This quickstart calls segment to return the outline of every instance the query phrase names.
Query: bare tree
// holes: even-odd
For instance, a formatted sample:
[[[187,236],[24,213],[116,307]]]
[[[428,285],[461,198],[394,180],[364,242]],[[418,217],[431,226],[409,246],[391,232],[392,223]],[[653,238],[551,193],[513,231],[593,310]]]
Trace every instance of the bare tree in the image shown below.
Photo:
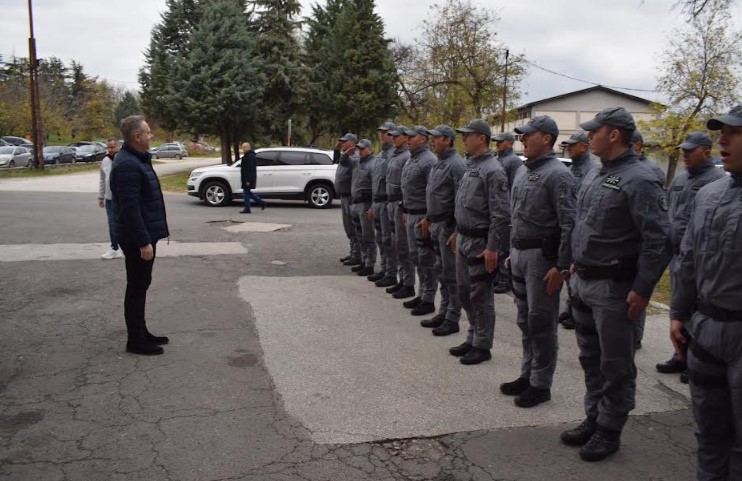
[[[697,18],[706,8],[713,9],[734,3],[734,0],[678,0],[673,7],[679,9],[687,15],[689,19]]]

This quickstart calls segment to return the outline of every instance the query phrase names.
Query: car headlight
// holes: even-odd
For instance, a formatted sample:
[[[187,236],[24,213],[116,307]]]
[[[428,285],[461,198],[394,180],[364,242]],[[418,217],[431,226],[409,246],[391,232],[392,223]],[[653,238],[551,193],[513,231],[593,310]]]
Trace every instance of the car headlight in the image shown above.
[[[189,181],[194,181],[198,179],[199,177],[203,175],[203,172],[191,172],[190,176],[189,177]]]

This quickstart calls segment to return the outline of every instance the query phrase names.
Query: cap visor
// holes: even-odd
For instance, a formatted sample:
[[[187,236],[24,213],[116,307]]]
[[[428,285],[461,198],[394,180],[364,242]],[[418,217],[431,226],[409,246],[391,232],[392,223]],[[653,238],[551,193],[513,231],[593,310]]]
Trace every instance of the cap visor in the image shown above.
[[[732,126],[735,127],[742,126],[742,117],[730,115],[725,115],[717,117],[710,119],[707,123],[707,127],[711,130],[721,130],[724,125]]]
[[[514,128],[514,131],[518,134],[529,134],[539,130],[530,125],[524,125],[519,127]]]
[[[680,144],[679,143],[678,148],[686,150],[691,150],[696,148],[700,146],[699,145],[694,143],[688,142],[684,142]]]
[[[593,119],[586,122],[580,124],[580,126],[583,130],[587,131],[591,131],[596,129],[602,126],[603,124]]]
[[[565,140],[560,143],[560,145],[564,146],[576,144],[578,142],[574,140]]]

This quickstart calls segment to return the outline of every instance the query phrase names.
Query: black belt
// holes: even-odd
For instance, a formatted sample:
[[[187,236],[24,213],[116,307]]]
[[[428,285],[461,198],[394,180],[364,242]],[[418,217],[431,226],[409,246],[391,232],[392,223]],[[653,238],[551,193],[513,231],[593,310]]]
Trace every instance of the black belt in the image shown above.
[[[433,215],[429,215],[428,217],[430,222],[434,223],[446,221],[453,219],[453,214],[449,213],[441,213],[443,214]]]
[[[576,263],[576,270],[577,274],[581,279],[588,280],[606,279],[621,280],[626,280],[635,279],[637,272],[636,260],[625,260],[608,266],[587,266],[582,264]]]
[[[729,310],[707,303],[699,302],[697,305],[697,310],[703,314],[715,320],[723,322],[742,322],[742,310]]]
[[[399,196],[388,196],[387,201],[390,202],[398,202],[402,200],[402,196],[401,195]]]
[[[511,246],[521,250],[535,249],[539,249],[543,247],[544,243],[544,239],[522,238],[512,238]]]
[[[471,229],[460,226],[456,227],[457,232],[463,235],[468,237],[475,238],[488,239],[489,232],[489,228]]]
[[[406,213],[412,215],[424,215],[427,213],[427,209],[406,209]]]
[[[370,203],[372,199],[372,197],[369,193],[368,195],[364,195],[358,198],[352,200],[352,204]]]
[[[376,195],[378,196],[373,196],[373,202],[387,202],[388,198],[387,195]]]

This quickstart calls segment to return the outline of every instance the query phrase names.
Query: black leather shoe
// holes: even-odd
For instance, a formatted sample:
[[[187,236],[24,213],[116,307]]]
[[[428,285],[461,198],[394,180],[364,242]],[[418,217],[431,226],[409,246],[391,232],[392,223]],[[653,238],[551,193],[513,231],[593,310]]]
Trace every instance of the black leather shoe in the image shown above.
[[[354,259],[352,258],[348,260],[343,262],[343,265],[348,266],[357,266],[362,264],[362,261],[359,259]]]
[[[472,350],[473,347],[471,343],[465,342],[460,345],[453,347],[449,349],[449,353],[454,356],[459,357],[463,356]]]
[[[491,359],[491,353],[489,349],[472,348],[471,350],[461,357],[460,362],[465,365],[473,365],[478,364]]]
[[[684,384],[688,384],[689,382],[689,377],[687,369],[680,373],[680,382]]]
[[[572,446],[581,446],[588,442],[597,429],[597,419],[588,417],[577,427],[563,432],[560,437],[563,443]]]
[[[434,336],[446,336],[451,334],[458,333],[460,330],[459,324],[455,322],[446,320],[442,325],[433,329],[432,332]]]
[[[519,378],[514,381],[500,384],[500,389],[501,393],[511,396],[516,396],[521,394],[529,388],[530,384],[529,379],[525,378]]]
[[[590,462],[603,460],[612,454],[618,451],[620,446],[620,431],[609,430],[598,426],[597,430],[590,439],[580,450],[580,457],[584,460]]]
[[[413,309],[419,305],[422,301],[421,297],[416,297],[412,299],[404,302],[403,306],[408,309]]]
[[[511,287],[509,279],[508,278],[507,282],[500,282],[496,283],[493,287],[493,292],[497,294],[503,294],[511,291]]]
[[[365,267],[362,263],[357,265],[351,268],[352,273],[353,272],[358,272],[365,268]]]
[[[393,298],[398,299],[403,299],[415,296],[415,291],[414,287],[410,286],[403,286],[393,294]]]
[[[156,336],[152,334],[148,331],[145,331],[145,339],[154,344],[159,345],[164,345],[169,343],[169,338],[165,336]]]
[[[416,316],[420,316],[429,314],[435,312],[435,306],[432,302],[422,301],[417,305],[413,308],[410,315]]]
[[[145,339],[142,339],[137,341],[128,341],[126,347],[126,352],[135,354],[146,355],[159,355],[164,353],[164,349],[161,347]]]
[[[359,270],[355,273],[359,276],[369,276],[373,274],[374,274],[374,268],[372,267],[364,267]]]
[[[564,329],[571,330],[575,329],[575,324],[573,318],[569,312],[565,311],[560,314],[557,321],[561,324]]]
[[[550,389],[539,388],[530,386],[520,395],[513,400],[518,407],[524,408],[528,408],[536,406],[551,399]]]
[[[267,205],[268,204],[264,201],[262,201],[260,205],[261,209],[261,210],[265,210],[265,209]]]
[[[343,263],[350,260],[351,258],[351,256],[349,255],[339,259],[340,262]]]
[[[250,210],[246,210],[242,209],[244,210],[239,211],[239,213],[244,214],[251,214],[251,211]]]
[[[390,294],[393,294],[399,291],[403,286],[403,284],[398,282],[395,285],[388,288],[385,291]]]
[[[686,370],[686,363],[675,357],[674,355],[671,359],[663,363],[656,364],[656,370],[661,373],[667,374],[676,373],[681,373]]]
[[[438,314],[431,319],[425,320],[420,321],[421,326],[427,328],[436,328],[442,325],[445,320],[445,316],[442,314]]]
[[[367,276],[367,280],[371,282],[375,282],[383,278],[384,277],[384,273],[383,272],[380,272]]]
[[[396,286],[397,282],[395,278],[391,277],[382,277],[382,278],[376,281],[375,284],[376,287],[383,287]]]

